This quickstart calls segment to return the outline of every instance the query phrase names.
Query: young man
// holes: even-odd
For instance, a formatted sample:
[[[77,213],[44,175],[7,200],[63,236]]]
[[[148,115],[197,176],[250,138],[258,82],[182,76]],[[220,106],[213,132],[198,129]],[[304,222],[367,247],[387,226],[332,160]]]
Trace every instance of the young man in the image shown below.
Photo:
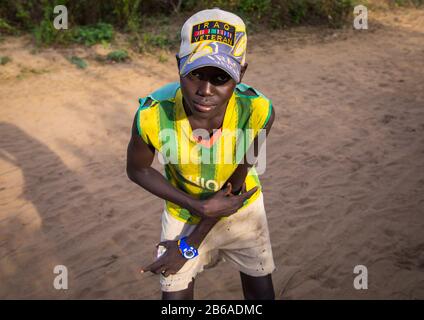
[[[135,116],[127,156],[127,172],[130,179],[148,191],[165,200],[165,208],[162,217],[162,231],[157,260],[143,268],[141,272],[161,273],[162,299],[193,299],[193,289],[195,276],[206,267],[222,258],[231,262],[240,272],[244,296],[248,299],[275,299],[271,273],[275,270],[260,182],[250,154],[257,156],[261,143],[260,135],[269,133],[275,116],[271,101],[250,86],[240,83],[248,66],[245,60],[247,37],[244,23],[237,15],[218,9],[199,11],[186,21],[181,32],[182,41],[177,60],[180,77],[180,83],[171,83],[140,100],[140,106]],[[161,152],[164,161],[165,177],[151,166],[156,150]]]

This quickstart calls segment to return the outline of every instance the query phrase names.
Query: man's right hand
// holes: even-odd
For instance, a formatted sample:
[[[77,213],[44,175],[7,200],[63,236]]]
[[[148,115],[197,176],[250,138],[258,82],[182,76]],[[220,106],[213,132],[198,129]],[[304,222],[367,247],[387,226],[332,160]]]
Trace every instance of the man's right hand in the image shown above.
[[[227,183],[226,187],[217,192],[209,198],[204,200],[200,200],[196,201],[193,205],[193,210],[190,210],[192,213],[198,215],[203,218],[219,218],[229,216],[235,213],[239,209],[243,206],[244,201],[248,199],[256,192],[258,188],[257,186],[246,192],[246,185],[244,182],[241,193],[238,195],[234,195],[231,193],[232,189],[231,183]]]

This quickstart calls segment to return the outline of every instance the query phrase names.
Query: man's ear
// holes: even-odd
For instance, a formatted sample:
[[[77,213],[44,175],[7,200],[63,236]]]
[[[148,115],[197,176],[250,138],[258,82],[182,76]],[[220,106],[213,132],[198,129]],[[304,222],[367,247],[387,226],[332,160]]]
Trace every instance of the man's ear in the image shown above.
[[[248,65],[247,61],[245,64],[241,66],[240,76],[240,80],[239,83],[241,83],[243,77],[247,69]]]
[[[177,65],[178,71],[180,67],[180,59],[177,53],[176,55]]]

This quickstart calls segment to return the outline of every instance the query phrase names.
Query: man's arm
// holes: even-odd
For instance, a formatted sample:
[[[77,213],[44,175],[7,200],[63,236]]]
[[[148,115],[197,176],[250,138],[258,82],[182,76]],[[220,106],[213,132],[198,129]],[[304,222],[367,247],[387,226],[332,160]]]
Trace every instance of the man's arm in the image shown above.
[[[158,171],[151,167],[155,154],[155,149],[151,146],[145,143],[143,139],[139,136],[137,126],[137,113],[133,122],[131,139],[128,145],[127,154],[127,174],[130,180],[142,187],[153,194],[163,199],[168,200],[192,212],[199,212],[197,199],[182,191],[176,188]]]
[[[239,164],[237,168],[230,178],[226,181],[231,183],[233,188],[233,194],[237,194],[239,193],[246,178],[248,171],[256,162],[257,157],[260,150],[264,141],[259,141],[258,137],[257,135],[247,153],[250,154],[254,153],[254,157],[255,161],[254,163],[248,163],[248,159],[254,159],[245,155],[243,163]],[[271,130],[273,123],[275,119],[275,113],[274,108],[272,108],[270,117],[267,123],[264,128],[266,131],[266,138]]]
[[[142,272],[150,271],[154,273],[162,272],[165,277],[171,274],[177,273],[187,261],[179,254],[176,241],[165,241],[160,243],[168,249],[162,257],[151,264],[143,268]],[[249,169],[255,163],[248,163],[246,154],[243,163],[239,164],[237,168],[227,182],[231,185],[224,188],[217,193],[223,193],[231,198],[241,197],[232,195],[232,185],[236,186],[235,187],[234,195],[240,193],[237,189],[242,188],[242,195],[247,199],[256,192],[257,187],[254,188],[246,192],[244,183]],[[199,248],[204,239],[209,232],[219,220],[219,218],[210,218],[208,219],[202,219],[190,235],[187,237],[186,242],[194,247]],[[259,141],[257,136],[247,152],[254,152],[255,158],[258,156],[262,141]],[[266,131],[266,136],[268,136],[275,118],[275,113],[273,108],[270,118],[267,124],[264,128]]]
[[[155,151],[153,147],[145,143],[138,133],[137,124],[137,114],[133,123],[131,139],[128,146],[127,155],[127,174],[130,180],[162,199],[170,201],[186,209],[191,213],[199,216],[202,218],[217,218],[230,215],[238,210],[246,199],[246,195],[242,195],[235,197],[227,197],[225,192],[218,192],[206,200],[201,200],[175,187],[159,172],[151,167],[155,155]]]
[[[159,197],[177,204],[182,207],[188,209],[191,213],[196,214],[203,218],[196,228],[192,240],[200,243],[219,218],[236,212],[242,206],[244,201],[256,192],[255,188],[243,194],[236,196],[228,197],[228,189],[224,189],[219,191],[209,198],[204,200],[200,200],[176,188],[159,172],[151,167],[155,153],[155,149],[144,142],[138,133],[137,124],[137,114],[133,123],[131,139],[128,146],[127,155],[127,173],[130,180]],[[156,273],[165,270],[165,275],[175,273],[183,266],[186,260],[179,252],[175,241],[168,241],[169,245],[166,253],[152,264],[142,270]]]
[[[243,187],[248,171],[255,163],[248,163],[248,156],[246,155],[244,159],[243,163],[239,164],[236,169],[232,175],[227,181],[231,186],[230,192],[233,194],[238,194]],[[192,233],[187,239],[188,243],[198,248],[203,240],[207,234],[217,222],[220,219],[209,219],[207,220],[202,220],[196,228]],[[247,153],[254,152],[255,159],[257,158],[259,151],[262,146],[263,141],[259,141],[258,136],[254,140]],[[264,128],[266,131],[266,137],[269,134],[275,118],[275,113],[274,108],[272,108],[270,117],[267,124]],[[242,193],[245,193],[245,190],[242,190]],[[253,159],[250,156],[249,159]]]

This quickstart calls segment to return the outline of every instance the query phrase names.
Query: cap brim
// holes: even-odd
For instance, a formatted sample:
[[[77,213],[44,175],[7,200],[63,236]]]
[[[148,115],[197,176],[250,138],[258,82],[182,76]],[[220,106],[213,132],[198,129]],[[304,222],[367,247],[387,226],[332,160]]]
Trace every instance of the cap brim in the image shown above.
[[[191,62],[187,62],[191,56],[191,55],[186,56],[180,59],[180,75],[183,77],[187,75],[190,72],[196,69],[207,66],[216,67],[224,71],[230,75],[238,84],[240,80],[240,76],[241,66],[239,62],[235,60],[229,55],[217,53],[217,54],[208,55],[202,56],[198,58]]]

